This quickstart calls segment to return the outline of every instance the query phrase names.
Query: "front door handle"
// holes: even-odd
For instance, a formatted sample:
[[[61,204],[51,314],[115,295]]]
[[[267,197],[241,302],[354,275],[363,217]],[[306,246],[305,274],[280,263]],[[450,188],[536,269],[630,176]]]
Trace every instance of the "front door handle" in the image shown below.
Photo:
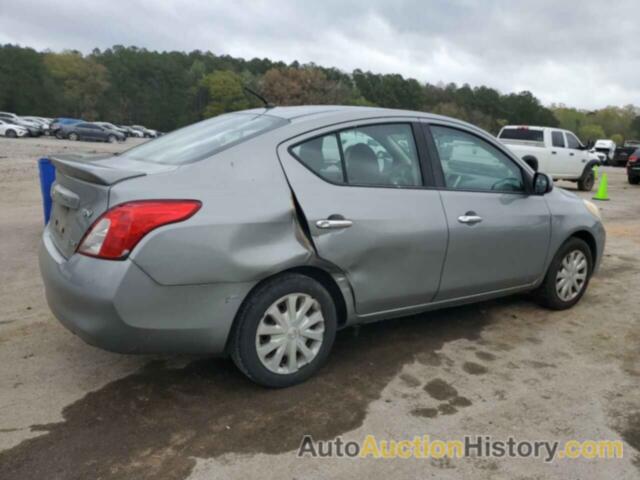
[[[483,220],[482,217],[475,215],[466,214],[461,216],[460,217],[459,215],[458,220],[460,223],[472,225],[480,222]]]
[[[343,219],[332,219],[323,219],[316,221],[316,227],[320,229],[341,229],[350,227],[354,224],[351,220]]]

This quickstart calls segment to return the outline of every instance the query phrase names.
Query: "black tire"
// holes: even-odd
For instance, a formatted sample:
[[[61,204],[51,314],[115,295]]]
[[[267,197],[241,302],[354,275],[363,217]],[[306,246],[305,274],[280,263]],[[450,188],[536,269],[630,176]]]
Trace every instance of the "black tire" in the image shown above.
[[[68,135],[68,139],[72,141],[76,141],[79,140],[79,137],[77,133],[73,132],[72,132]]]
[[[640,177],[634,176],[628,176],[628,183],[634,185],[636,185],[640,183]]]
[[[335,305],[331,296],[325,288],[318,282],[304,275],[293,273],[287,273],[274,278],[257,287],[244,302],[237,315],[230,339],[230,354],[237,367],[250,379],[260,385],[271,388],[284,388],[303,382],[316,373],[326,361],[334,342],[337,325],[337,315]],[[309,295],[319,303],[324,319],[324,330],[322,343],[316,355],[310,363],[304,365],[294,373],[288,374],[280,374],[273,372],[264,366],[258,355],[256,344],[256,337],[258,326],[266,311],[271,306],[279,299],[291,293],[300,293]]]
[[[17,134],[14,130],[10,129],[8,129],[5,133],[6,136],[10,138],[17,138]]]
[[[57,130],[55,133],[56,140],[57,139],[63,139],[64,137],[61,130]]]
[[[542,283],[535,293],[538,301],[542,305],[547,308],[555,310],[563,310],[573,307],[582,297],[587,290],[593,269],[593,259],[591,251],[586,242],[576,237],[571,237],[559,248],[550,265]],[[587,261],[587,275],[581,290],[576,297],[568,301],[561,299],[556,289],[556,284],[558,273],[561,268],[563,259],[570,253],[577,250],[583,253]]]
[[[118,138],[114,135],[109,135],[107,138],[107,142],[110,143],[115,143],[117,139]]]
[[[589,170],[583,174],[583,176],[578,180],[577,184],[579,190],[584,191],[591,191],[595,183],[595,176],[593,171],[590,167]]]

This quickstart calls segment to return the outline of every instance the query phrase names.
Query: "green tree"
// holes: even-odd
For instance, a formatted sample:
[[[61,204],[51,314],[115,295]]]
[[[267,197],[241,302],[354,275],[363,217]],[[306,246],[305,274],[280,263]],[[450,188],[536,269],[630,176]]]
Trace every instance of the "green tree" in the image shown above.
[[[621,134],[617,133],[610,136],[611,140],[617,145],[619,146],[623,145],[624,141],[624,137]]]
[[[595,141],[598,139],[607,138],[603,128],[600,125],[592,124],[581,126],[577,133],[585,145],[589,141]]]
[[[218,71],[209,74],[202,78],[201,85],[207,90],[209,97],[209,101],[204,111],[204,117],[210,117],[225,113],[249,108],[250,104],[244,92],[242,78],[237,74],[230,71]]]
[[[92,59],[83,57],[80,52],[65,52],[63,53],[47,53],[44,58],[44,62],[50,74],[60,87],[63,99],[63,109],[66,114],[91,120],[95,120],[98,116],[97,107],[100,98],[109,86],[106,68]]]
[[[640,139],[640,115],[636,116],[635,116],[630,125],[631,135],[635,138]]]
[[[12,45],[1,45],[0,50],[0,110],[12,112],[23,115],[52,115],[56,110],[56,98],[53,80],[44,65],[41,54],[30,48],[24,48]]]

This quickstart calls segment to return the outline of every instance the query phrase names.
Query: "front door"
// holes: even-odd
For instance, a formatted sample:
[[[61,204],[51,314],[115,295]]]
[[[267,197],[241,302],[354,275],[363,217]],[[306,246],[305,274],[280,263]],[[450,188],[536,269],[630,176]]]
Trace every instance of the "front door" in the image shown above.
[[[432,125],[426,132],[432,139],[438,156],[436,174],[441,176],[442,189],[441,196],[449,228],[449,243],[439,292],[436,301],[447,300],[489,293],[530,284],[542,275],[549,243],[550,231],[550,214],[544,198],[527,194],[524,185],[525,177],[522,168],[495,144],[469,132],[446,126]]]
[[[288,180],[308,222],[310,233],[319,256],[340,268],[346,275],[353,289],[357,313],[362,316],[426,304],[433,300],[437,292],[447,244],[447,226],[438,191],[428,188],[431,176],[421,164],[413,125],[410,120],[403,121],[384,124],[361,123],[357,126],[303,136],[279,146],[278,154]]]

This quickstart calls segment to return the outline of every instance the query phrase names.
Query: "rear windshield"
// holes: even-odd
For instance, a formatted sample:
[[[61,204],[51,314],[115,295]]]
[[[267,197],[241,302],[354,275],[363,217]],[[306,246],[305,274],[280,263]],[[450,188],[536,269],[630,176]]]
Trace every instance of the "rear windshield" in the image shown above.
[[[500,133],[499,138],[506,139],[543,142],[543,130],[535,130],[524,128],[504,128]]]
[[[263,114],[246,114],[225,114],[188,126],[126,151],[120,156],[133,160],[164,164],[179,165],[194,162],[208,157],[218,152],[288,123],[287,120]]]

